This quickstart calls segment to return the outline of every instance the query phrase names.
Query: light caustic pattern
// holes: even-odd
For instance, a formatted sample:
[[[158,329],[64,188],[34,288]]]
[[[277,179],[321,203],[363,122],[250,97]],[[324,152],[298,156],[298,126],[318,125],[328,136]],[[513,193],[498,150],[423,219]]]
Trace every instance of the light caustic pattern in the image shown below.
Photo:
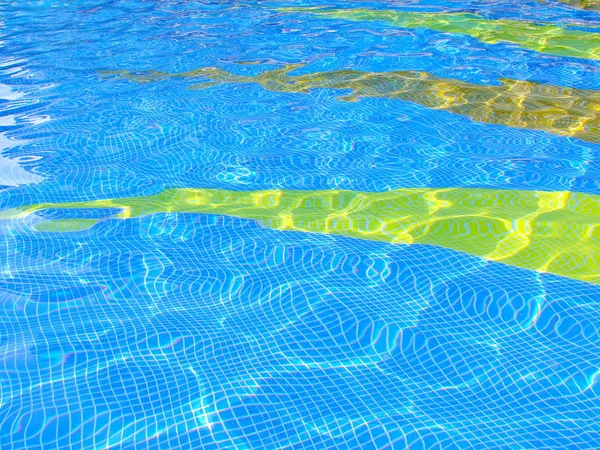
[[[570,136],[590,142],[600,142],[600,91],[567,88],[519,80],[501,79],[501,85],[489,86],[464,82],[459,80],[439,78],[427,73],[403,71],[378,73],[349,70],[292,75],[288,73],[303,66],[291,65],[284,68],[265,72],[253,77],[236,75],[217,68],[210,67],[177,74],[154,72],[136,74],[126,71],[102,71],[101,75],[117,75],[141,83],[171,78],[201,78],[209,80],[190,87],[194,89],[204,89],[222,83],[258,83],[265,89],[278,92],[308,93],[311,89],[322,88],[351,90],[350,94],[342,96],[341,100],[356,101],[362,97],[387,98],[409,101],[434,109],[444,110],[467,117],[476,122],[505,125],[512,127],[539,130],[563,136]]]
[[[558,56],[600,59],[600,34],[567,29],[553,25],[532,23],[522,21],[498,19],[490,20],[476,14],[460,13],[430,13],[389,10],[353,9],[284,8],[278,10],[285,13],[308,13],[335,19],[343,19],[359,21],[368,21],[372,20],[383,21],[395,26],[406,28],[426,28],[442,32],[466,34],[488,44],[495,44],[499,42],[509,42],[526,49]],[[593,2],[580,2],[579,5],[588,5]]]
[[[35,205],[19,212],[5,213],[5,217],[22,217],[42,209],[119,208],[121,218],[131,218],[161,212],[176,212],[221,214],[256,220],[272,229],[336,234],[364,239],[405,244],[429,244],[457,250],[519,267],[551,273],[585,281],[600,284],[600,197],[581,193],[488,190],[480,189],[410,189],[379,193],[340,191],[269,191],[241,192],[207,189],[171,189],[155,196],[75,203]],[[88,228],[97,222],[91,218],[40,222],[36,228],[43,231],[76,231]]]
[[[174,449],[225,448],[229,449],[500,448],[585,448],[600,440],[595,417],[600,413],[598,363],[600,344],[597,325],[599,286],[510,267],[433,246],[401,246],[330,235],[282,232],[256,226],[253,221],[200,214],[154,214],[134,220],[108,220],[82,233],[34,233],[29,220],[3,222],[3,260],[11,269],[0,273],[3,348],[0,417],[0,448]]]

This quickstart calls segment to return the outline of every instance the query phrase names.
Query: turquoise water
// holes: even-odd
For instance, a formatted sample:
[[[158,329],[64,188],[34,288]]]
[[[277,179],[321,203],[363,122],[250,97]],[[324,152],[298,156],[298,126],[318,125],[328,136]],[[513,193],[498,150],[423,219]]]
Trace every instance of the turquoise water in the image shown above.
[[[595,449],[600,448],[600,63],[600,6],[591,1],[486,1],[288,2],[44,0],[0,3],[0,449]]]

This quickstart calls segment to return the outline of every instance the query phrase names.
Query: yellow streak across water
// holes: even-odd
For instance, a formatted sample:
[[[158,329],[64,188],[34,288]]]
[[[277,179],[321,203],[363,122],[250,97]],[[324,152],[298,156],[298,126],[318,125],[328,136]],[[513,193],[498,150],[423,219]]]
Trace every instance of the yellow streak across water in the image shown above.
[[[579,8],[591,10],[600,11],[600,0],[557,0],[563,3]]]
[[[454,79],[439,78],[425,72],[402,71],[384,72],[365,72],[354,70],[343,70],[294,75],[288,73],[304,66],[299,64],[264,72],[256,76],[236,75],[221,69],[210,67],[177,74],[156,71],[137,74],[126,71],[101,71],[102,75],[116,75],[141,84],[171,78],[183,78],[202,79],[206,82],[191,86],[190,89],[205,89],[218,84],[258,83],[265,89],[276,92],[307,93],[312,89],[323,88],[351,91],[339,100],[356,101],[363,97],[388,98],[411,102],[433,109],[443,110],[469,118],[476,122],[543,131],[562,136],[569,136],[591,142],[600,142],[600,92],[596,91],[562,87],[519,80],[501,79],[502,84],[493,86],[469,83]]]
[[[564,28],[553,24],[501,19],[487,19],[479,15],[470,13],[429,12],[414,12],[395,10],[373,10],[364,8],[344,9],[328,9],[309,7],[278,8],[278,11],[285,13],[305,13],[326,18],[360,21],[381,21],[397,27],[406,28],[423,28],[442,32],[469,35],[487,44],[496,44],[500,42],[512,43],[522,48],[551,55],[593,59],[600,59],[600,34]],[[598,9],[598,3],[590,0],[568,0],[565,2],[592,9]]]
[[[550,273],[600,285],[600,196],[579,193],[457,188],[453,189],[403,189],[386,192],[360,192],[335,190],[317,191],[289,191],[277,190],[244,192],[212,189],[168,189],[154,196],[73,203],[41,204],[4,212],[4,219],[15,219],[49,208],[115,208],[121,211],[115,218],[126,219],[163,212],[217,214],[252,219],[270,229],[332,234],[370,240],[402,244],[427,244],[452,249],[494,261],[527,269]],[[85,220],[40,221],[37,229],[61,232],[82,230],[93,225],[94,221]]]

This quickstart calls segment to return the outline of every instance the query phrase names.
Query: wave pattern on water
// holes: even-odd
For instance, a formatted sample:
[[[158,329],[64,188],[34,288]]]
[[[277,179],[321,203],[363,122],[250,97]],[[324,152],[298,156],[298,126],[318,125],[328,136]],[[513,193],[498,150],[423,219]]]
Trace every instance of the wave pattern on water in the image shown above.
[[[142,83],[169,78],[199,78],[210,80],[189,87],[193,89],[206,89],[221,83],[258,83],[265,89],[278,92],[304,93],[316,88],[351,90],[350,94],[339,97],[345,101],[355,101],[365,97],[381,97],[409,101],[434,109],[444,110],[468,117],[477,122],[506,125],[513,127],[540,130],[563,136],[570,136],[592,142],[600,142],[600,91],[580,90],[517,80],[501,79],[501,86],[489,86],[466,83],[459,80],[441,79],[426,73],[403,72],[373,73],[347,70],[332,72],[289,75],[292,70],[299,69],[303,65],[292,65],[285,68],[266,72],[254,77],[238,76],[219,69],[210,67],[178,74],[151,72],[144,74],[134,74],[124,71],[102,71],[103,75],[116,75]]]
[[[568,57],[600,59],[600,34],[585,32],[558,27],[554,25],[532,23],[502,19],[490,20],[475,14],[461,13],[421,13],[392,10],[350,9],[288,8],[282,8],[278,10],[284,13],[307,13],[337,19],[344,19],[358,21],[380,20],[401,28],[427,28],[441,32],[467,34],[485,43],[494,44],[503,41],[513,43],[523,48],[549,54]]]
[[[27,0],[0,3],[0,450],[395,449],[600,449],[600,287],[598,276],[598,196],[600,192],[599,97],[598,14],[558,2],[494,0],[345,1],[267,1]]]
[[[523,268],[556,274],[600,285],[600,197],[567,192],[501,191],[477,189],[411,189],[379,193],[363,193],[347,191],[265,191],[243,192],[203,189],[174,189],[150,197],[104,200],[83,203],[34,205],[22,211],[9,212],[5,217],[14,219],[45,209],[61,209],[76,210],[117,208],[120,218],[127,219],[160,212],[221,214],[256,220],[268,228],[341,235],[370,240],[409,244],[415,243],[437,245]],[[95,224],[97,220],[73,217],[40,222],[35,228],[41,231],[81,231]]]
[[[369,445],[431,448],[517,446],[558,447],[566,442],[581,448],[600,439],[595,422],[580,419],[598,414],[597,358],[600,342],[597,326],[599,287],[502,265],[431,246],[401,246],[307,233],[281,233],[256,226],[248,220],[189,214],[158,214],[128,221],[108,221],[78,235],[33,232],[34,222],[4,222],[3,259],[12,270],[1,274],[3,355],[0,361],[3,372],[0,439],[3,448],[190,448],[207,446],[262,449],[289,446],[308,448],[363,448]]]
[[[585,9],[593,10],[597,10],[600,11],[600,2],[597,0],[559,0],[560,2],[565,3],[569,5]]]

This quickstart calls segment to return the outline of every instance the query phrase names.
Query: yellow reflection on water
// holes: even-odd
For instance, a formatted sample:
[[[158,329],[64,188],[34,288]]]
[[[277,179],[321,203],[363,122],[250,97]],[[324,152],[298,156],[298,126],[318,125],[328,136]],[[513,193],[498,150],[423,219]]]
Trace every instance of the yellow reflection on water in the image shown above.
[[[135,82],[144,83],[170,78],[193,78],[204,79],[202,83],[191,86],[191,89],[205,89],[221,83],[257,83],[267,90],[279,92],[304,93],[317,88],[349,90],[349,94],[339,98],[345,101],[356,101],[363,97],[378,97],[396,99],[415,103],[429,108],[442,110],[468,117],[477,122],[543,131],[562,136],[569,136],[591,142],[600,142],[600,91],[570,88],[512,79],[501,79],[501,84],[493,86],[470,83],[454,79],[440,78],[425,72],[405,71],[381,72],[365,72],[354,70],[343,70],[295,75],[290,75],[290,71],[303,67],[297,63],[278,69],[264,72],[256,76],[236,75],[221,69],[209,67],[183,73],[149,72],[138,74],[125,71],[102,71],[102,75],[117,75]]]
[[[540,24],[516,20],[498,19],[488,19],[476,14],[439,12],[433,13],[390,10],[372,10],[363,8],[347,9],[329,9],[298,7],[279,8],[278,11],[286,13],[307,13],[321,17],[357,21],[382,21],[401,28],[424,28],[443,32],[469,35],[487,44],[495,44],[499,42],[506,42],[518,45],[522,48],[552,55],[594,59],[600,59],[600,34],[568,29],[551,24]],[[579,5],[586,4],[590,5],[595,2],[580,0]]]
[[[600,11],[600,0],[557,0],[563,3],[576,7],[580,8],[585,9]]]
[[[22,217],[47,208],[115,208],[122,212],[115,218],[126,219],[162,212],[218,214],[253,219],[270,229],[333,234],[363,239],[402,244],[429,244],[456,250],[522,268],[550,273],[600,285],[600,196],[569,192],[519,191],[463,188],[428,189],[403,189],[386,192],[360,192],[335,190],[317,191],[290,191],[278,190],[241,192],[215,189],[168,189],[154,196],[73,203],[41,204],[7,212],[4,219]],[[41,230],[63,232],[81,230],[92,225],[91,221],[80,221],[69,226],[69,220],[40,222]]]

